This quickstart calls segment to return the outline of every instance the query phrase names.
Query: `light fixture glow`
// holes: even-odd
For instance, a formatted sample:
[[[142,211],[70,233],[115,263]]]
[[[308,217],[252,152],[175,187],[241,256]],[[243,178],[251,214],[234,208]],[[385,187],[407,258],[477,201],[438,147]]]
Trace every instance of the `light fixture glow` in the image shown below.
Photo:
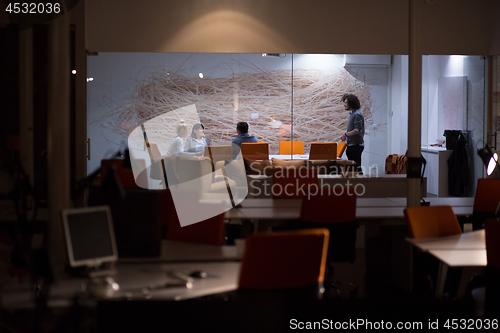
[[[77,73],[77,70],[73,69],[71,73],[74,75]]]
[[[92,77],[88,77],[90,78],[87,78],[87,82],[92,82],[94,79]]]
[[[497,160],[498,162],[498,157],[497,153],[494,153],[489,162],[487,168],[487,174],[488,176],[492,174],[496,166]]]

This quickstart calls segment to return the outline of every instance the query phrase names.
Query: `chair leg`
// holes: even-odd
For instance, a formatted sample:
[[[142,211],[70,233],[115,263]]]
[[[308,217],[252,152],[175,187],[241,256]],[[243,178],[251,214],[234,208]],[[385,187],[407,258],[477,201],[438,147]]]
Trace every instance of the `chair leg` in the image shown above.
[[[334,280],[334,266],[330,263],[328,263],[326,268],[325,279],[325,294],[330,294],[330,291],[334,290],[339,297],[342,296],[341,290],[340,286],[349,286],[349,298],[357,298],[358,294],[358,289],[356,285],[352,283],[348,282],[344,282],[336,280]]]

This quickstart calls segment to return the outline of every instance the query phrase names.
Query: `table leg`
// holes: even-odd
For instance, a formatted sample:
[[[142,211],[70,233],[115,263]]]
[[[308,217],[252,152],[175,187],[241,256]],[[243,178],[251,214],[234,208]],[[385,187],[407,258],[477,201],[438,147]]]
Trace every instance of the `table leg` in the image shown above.
[[[458,299],[462,299],[465,294],[468,285],[474,272],[474,268],[463,268],[459,285],[456,297]]]
[[[448,270],[448,266],[442,262],[439,263],[439,268],[436,286],[436,291],[435,295],[436,299],[442,299],[447,274]]]

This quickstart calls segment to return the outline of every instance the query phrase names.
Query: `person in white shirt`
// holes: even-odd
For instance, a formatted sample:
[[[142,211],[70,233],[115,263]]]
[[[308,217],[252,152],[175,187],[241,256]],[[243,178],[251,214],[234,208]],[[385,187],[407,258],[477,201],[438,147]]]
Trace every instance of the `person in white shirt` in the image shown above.
[[[186,141],[184,148],[185,152],[203,153],[206,146],[210,146],[210,138],[205,137],[204,130],[205,129],[204,124],[198,123],[193,126],[191,136]]]
[[[169,156],[180,155],[185,152],[184,151],[184,142],[183,140],[188,136],[189,130],[188,125],[183,121],[185,120],[181,120],[179,124],[177,125],[176,130],[177,136],[173,138],[172,138],[167,154]]]

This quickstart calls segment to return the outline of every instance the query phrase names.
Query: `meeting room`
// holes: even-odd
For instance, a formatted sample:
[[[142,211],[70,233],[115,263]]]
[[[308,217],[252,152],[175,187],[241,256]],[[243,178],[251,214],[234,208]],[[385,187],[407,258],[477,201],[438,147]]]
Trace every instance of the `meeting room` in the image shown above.
[[[47,16],[23,16],[22,8],[6,10],[0,38],[6,49],[2,95],[6,111],[13,115],[0,125],[0,277],[0,326],[8,332],[94,332],[151,331],[282,332],[303,329],[376,330],[469,329],[498,331],[500,259],[500,190],[497,131],[500,127],[500,41],[498,37],[500,5],[495,2],[410,0],[382,2],[332,0],[312,8],[297,0],[272,2],[177,0],[136,2],[83,0],[45,11]]]

